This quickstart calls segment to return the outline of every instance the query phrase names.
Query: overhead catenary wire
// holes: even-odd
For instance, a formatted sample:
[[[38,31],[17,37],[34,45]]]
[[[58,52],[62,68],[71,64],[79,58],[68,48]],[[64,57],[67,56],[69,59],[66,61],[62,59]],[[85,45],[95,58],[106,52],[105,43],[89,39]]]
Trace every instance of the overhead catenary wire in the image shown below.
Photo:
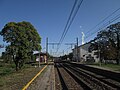
[[[64,31],[60,39],[60,41],[59,41],[59,47],[58,47],[56,52],[58,52],[59,49],[83,1],[83,0],[80,0],[78,6],[76,6],[77,2],[75,1],[74,5],[74,4],[71,13],[70,13],[70,18],[68,18],[68,21],[65,27]],[[76,6],[76,10],[74,11],[75,7]],[[73,17],[71,18],[72,14],[73,13]],[[70,24],[68,25],[68,24]],[[73,12],[74,12],[74,13]],[[70,20],[71,19],[71,20]]]
[[[72,23],[79,9],[81,5],[83,0],[81,1],[80,1],[78,6],[75,12],[69,25],[66,31],[62,40],[62,43],[64,39]]]
[[[100,31],[104,28],[112,23],[120,18],[120,14],[117,15],[106,23],[106,24],[103,25],[98,29],[85,38],[86,39],[90,37],[95,34],[95,33]]]
[[[87,32],[85,33],[87,37],[89,34],[89,32],[93,31],[95,28],[101,24],[106,20],[113,15],[118,11],[120,10],[120,8],[117,9],[110,14],[102,20],[96,25]],[[87,34],[88,34],[88,35],[87,36]]]
[[[61,37],[59,41],[59,45],[61,43],[61,39],[62,40],[64,35],[66,31],[66,29],[72,16],[74,10],[78,0],[75,0],[74,4],[71,11],[68,19],[63,32]]]

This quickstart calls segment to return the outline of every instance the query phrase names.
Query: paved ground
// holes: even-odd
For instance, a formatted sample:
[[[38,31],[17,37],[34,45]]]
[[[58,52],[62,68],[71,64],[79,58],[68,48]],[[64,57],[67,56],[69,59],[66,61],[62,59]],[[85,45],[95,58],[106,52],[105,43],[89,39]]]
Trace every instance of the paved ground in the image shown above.
[[[39,76],[34,80],[36,81],[32,82],[32,83],[28,88],[27,90],[55,90],[55,78],[54,69],[54,65],[48,65],[44,72]]]

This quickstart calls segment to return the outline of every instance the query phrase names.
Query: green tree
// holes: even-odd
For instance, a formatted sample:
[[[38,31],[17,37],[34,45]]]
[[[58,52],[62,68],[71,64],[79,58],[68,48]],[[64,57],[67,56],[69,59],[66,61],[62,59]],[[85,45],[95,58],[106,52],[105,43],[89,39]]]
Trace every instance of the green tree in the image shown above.
[[[113,24],[108,27],[109,35],[110,36],[109,39],[111,42],[114,48],[116,48],[117,58],[117,64],[120,64],[120,22]]]
[[[113,24],[109,26],[103,30],[98,33],[96,38],[94,38],[96,39],[92,41],[95,41],[98,46],[99,50],[100,48],[100,53],[102,57],[109,59],[116,59],[117,64],[120,64],[120,22]]]
[[[71,61],[73,58],[73,53],[69,53],[69,54],[68,56]]]
[[[40,45],[41,41],[41,37],[39,35],[37,31],[31,23],[23,21],[24,22],[17,22],[19,23],[11,22],[7,23],[4,27],[0,33],[0,35],[4,36],[3,37],[3,41],[7,42],[5,43],[9,43],[9,44],[6,48],[6,53],[7,53],[12,56],[14,62],[16,66],[16,70],[20,69],[23,65],[24,62],[32,57],[32,52],[35,50],[41,50],[41,46]]]
[[[68,57],[65,53],[65,55],[61,56],[62,61],[63,60],[67,60],[67,56]]]

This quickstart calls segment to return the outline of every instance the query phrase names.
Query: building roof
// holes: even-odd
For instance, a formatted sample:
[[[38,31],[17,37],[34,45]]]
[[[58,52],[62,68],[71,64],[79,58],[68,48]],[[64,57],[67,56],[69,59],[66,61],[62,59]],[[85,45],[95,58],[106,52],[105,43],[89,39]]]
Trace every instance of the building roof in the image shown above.
[[[88,44],[91,44],[91,42],[88,42],[84,44],[77,47],[79,48]],[[76,47],[72,49],[72,50],[76,49]]]

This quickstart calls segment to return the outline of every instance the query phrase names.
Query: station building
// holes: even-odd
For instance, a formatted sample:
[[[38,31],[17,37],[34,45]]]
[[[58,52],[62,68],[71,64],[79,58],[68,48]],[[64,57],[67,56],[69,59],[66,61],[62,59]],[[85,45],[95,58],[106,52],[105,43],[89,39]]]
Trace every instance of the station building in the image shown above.
[[[42,62],[46,63],[47,61],[47,54],[42,52],[38,52],[34,54],[36,56],[36,60],[38,63],[40,59],[40,62]]]
[[[89,41],[88,43],[86,43],[77,47],[76,45],[75,48],[72,49],[73,57],[73,59],[74,61],[83,62],[90,60],[94,60],[94,62],[99,62],[98,54],[98,50],[95,50],[91,52],[89,52],[89,48],[91,44]]]

